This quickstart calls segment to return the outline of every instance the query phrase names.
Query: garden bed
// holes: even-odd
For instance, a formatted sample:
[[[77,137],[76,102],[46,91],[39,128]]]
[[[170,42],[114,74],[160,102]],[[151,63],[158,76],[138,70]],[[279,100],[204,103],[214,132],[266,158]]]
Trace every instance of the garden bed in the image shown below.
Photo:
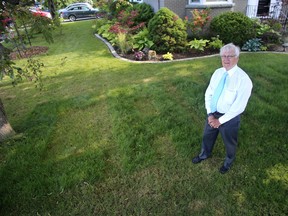
[[[158,62],[165,61],[162,57],[163,54],[157,54],[155,59],[149,60],[146,54],[142,60],[136,60],[134,53],[122,54],[121,55],[119,49],[113,47],[108,41],[97,34],[95,34],[96,37],[104,42],[108,47],[113,55],[116,57],[129,60],[130,61],[145,62],[149,62],[153,61],[154,62]],[[193,58],[208,56],[212,55],[219,54],[219,50],[214,50],[206,49],[203,51],[198,51],[194,50],[190,52],[176,53],[172,53],[173,55],[173,60],[181,60]],[[284,47],[280,44],[276,45],[275,43],[275,45],[271,45],[267,51],[278,52],[284,52]],[[285,51],[288,52],[288,50]]]

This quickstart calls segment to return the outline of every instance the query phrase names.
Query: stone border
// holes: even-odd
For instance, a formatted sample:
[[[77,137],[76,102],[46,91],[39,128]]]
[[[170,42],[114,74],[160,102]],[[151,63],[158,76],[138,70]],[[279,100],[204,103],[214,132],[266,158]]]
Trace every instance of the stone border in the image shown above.
[[[151,64],[160,63],[167,63],[185,61],[192,60],[196,59],[207,58],[218,56],[219,56],[219,54],[215,54],[206,56],[195,57],[182,59],[169,60],[165,61],[140,61],[132,60],[124,58],[119,55],[118,54],[110,43],[105,39],[100,36],[101,35],[95,34],[96,37],[106,44],[106,46],[107,46],[114,57],[127,62],[136,63],[142,63],[140,64],[147,63]],[[241,53],[267,53],[284,54],[288,54],[288,52],[277,52],[273,51],[271,52],[267,51],[253,52],[245,52],[241,51]]]

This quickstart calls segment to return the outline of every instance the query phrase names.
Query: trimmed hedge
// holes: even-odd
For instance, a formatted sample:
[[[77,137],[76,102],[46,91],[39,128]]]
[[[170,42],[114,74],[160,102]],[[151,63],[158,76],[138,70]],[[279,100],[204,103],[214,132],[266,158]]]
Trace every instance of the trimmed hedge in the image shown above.
[[[213,36],[215,36],[219,35],[220,39],[226,44],[232,42],[237,45],[241,47],[245,44],[245,42],[252,38],[256,37],[257,34],[255,29],[255,24],[252,19],[239,12],[226,12],[224,13],[219,15],[213,18],[210,25],[210,29]]]
[[[149,39],[153,41],[154,45],[152,48],[161,53],[164,52],[169,52],[178,51],[184,48],[186,44],[187,36],[186,27],[182,19],[181,19],[173,12],[166,7],[160,9],[148,23]]]

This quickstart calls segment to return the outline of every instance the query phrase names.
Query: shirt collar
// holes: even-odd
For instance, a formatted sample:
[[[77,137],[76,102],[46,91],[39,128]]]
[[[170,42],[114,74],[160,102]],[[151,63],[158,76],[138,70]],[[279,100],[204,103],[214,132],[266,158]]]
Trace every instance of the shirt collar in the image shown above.
[[[237,63],[234,67],[227,71],[228,75],[231,77],[235,72],[238,68]],[[224,70],[225,70],[225,69],[224,68]]]

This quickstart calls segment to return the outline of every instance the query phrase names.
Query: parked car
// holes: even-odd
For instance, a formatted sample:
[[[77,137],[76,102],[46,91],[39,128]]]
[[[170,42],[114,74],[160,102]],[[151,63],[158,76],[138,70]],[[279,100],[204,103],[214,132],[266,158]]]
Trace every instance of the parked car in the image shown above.
[[[14,36],[13,32],[13,28],[14,24],[13,19],[9,18],[11,17],[6,17],[2,15],[2,17],[0,14],[0,20],[1,18],[0,25],[0,41],[1,43],[9,36],[13,37]]]
[[[38,16],[46,17],[50,19],[52,19],[52,17],[50,13],[50,12],[45,11],[38,9],[40,8],[33,8],[35,7],[29,9],[32,13],[33,15]]]
[[[132,3],[143,3],[143,0],[128,0]]]
[[[1,20],[3,28],[4,27],[12,27],[13,25],[13,21],[10,17],[6,17]]]
[[[59,15],[61,16],[61,13],[66,10],[67,10],[72,7],[77,6],[87,6],[88,8],[92,8],[92,6],[88,3],[81,2],[83,3],[79,2],[81,3],[74,3],[67,6],[66,8],[58,10]]]
[[[74,6],[69,8],[69,9],[63,11],[60,16],[61,17],[64,19],[68,19],[71,21],[75,21],[76,19],[83,18],[90,18],[88,17],[94,18],[98,18],[100,15],[99,9],[95,8],[90,8],[86,6],[80,5],[82,6],[77,5],[79,6]]]

